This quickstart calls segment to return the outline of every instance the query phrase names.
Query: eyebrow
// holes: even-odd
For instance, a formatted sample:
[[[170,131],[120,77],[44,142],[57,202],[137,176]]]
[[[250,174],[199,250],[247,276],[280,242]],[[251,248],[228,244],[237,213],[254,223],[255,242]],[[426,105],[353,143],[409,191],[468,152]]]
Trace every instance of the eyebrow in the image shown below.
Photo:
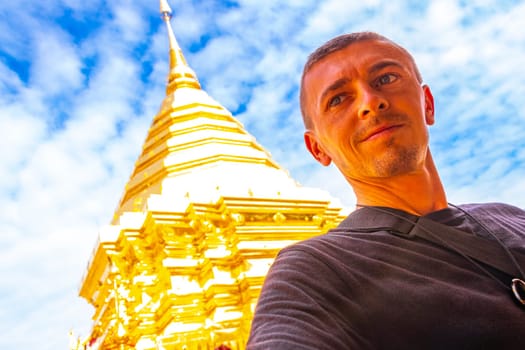
[[[395,66],[399,68],[404,68],[399,62],[391,60],[384,60],[386,61],[382,61],[375,64],[368,70],[369,74],[372,73],[374,73],[386,67],[391,66]]]
[[[347,78],[340,78],[326,88],[321,95],[320,102],[325,100],[326,96],[330,94],[333,91],[338,89],[346,84],[351,80]]]

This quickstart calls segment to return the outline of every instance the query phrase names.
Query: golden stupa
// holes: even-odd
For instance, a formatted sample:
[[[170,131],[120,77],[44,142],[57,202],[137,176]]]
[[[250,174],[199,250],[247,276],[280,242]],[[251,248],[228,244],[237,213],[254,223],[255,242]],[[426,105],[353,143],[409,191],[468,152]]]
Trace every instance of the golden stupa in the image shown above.
[[[101,229],[97,243],[82,281],[79,294],[94,306],[93,325],[90,334],[82,341],[76,341],[72,349],[244,349],[255,305],[266,273],[278,251],[289,244],[323,233],[342,219],[340,203],[324,191],[299,186],[271,157],[227,110],[202,90],[196,75],[186,62],[170,24],[171,10],[165,0],[160,0],[161,14],[167,26],[170,49],[170,67],[166,96],[149,130],[140,155],[110,225]]]

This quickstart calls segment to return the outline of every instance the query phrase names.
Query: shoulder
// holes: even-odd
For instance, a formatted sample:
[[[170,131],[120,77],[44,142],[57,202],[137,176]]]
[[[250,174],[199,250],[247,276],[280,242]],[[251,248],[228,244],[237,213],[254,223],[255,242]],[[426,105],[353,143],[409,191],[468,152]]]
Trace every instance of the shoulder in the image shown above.
[[[512,205],[501,203],[485,203],[481,204],[476,203],[472,204],[466,204],[459,206],[464,210],[468,212],[469,214],[486,223],[489,223],[512,227],[519,227],[522,231],[525,226],[525,211],[518,207]]]
[[[518,207],[512,205],[501,203],[486,203],[482,204],[467,204],[459,206],[482,223],[494,234],[499,236],[510,247],[525,249],[525,211]]]
[[[334,267],[339,260],[337,256],[334,256],[332,248],[338,245],[328,233],[320,236],[296,243],[281,250],[271,266],[265,281],[266,289],[272,290],[276,283],[304,285],[303,290],[315,288],[318,280],[312,280],[312,276],[323,276],[323,280],[337,274]]]
[[[478,203],[464,204],[459,206],[471,214],[486,214],[500,216],[510,216],[525,217],[525,211],[519,207],[508,204],[494,202],[496,203]]]
[[[257,305],[253,320],[247,349],[332,349],[343,348],[351,341],[343,330],[345,327],[339,304],[341,287],[345,282],[333,267],[328,249],[331,240],[325,235],[295,244],[284,249],[277,256],[266,277]]]
[[[280,251],[270,269],[268,280],[277,274],[285,273],[300,276],[304,274],[311,277],[313,273],[321,274],[325,279],[335,274],[336,277],[340,276],[342,266],[340,265],[343,260],[348,267],[354,266],[355,259],[359,259],[362,251],[371,249],[374,241],[373,235],[367,234],[356,234],[340,227],[321,235],[296,243],[285,248]]]

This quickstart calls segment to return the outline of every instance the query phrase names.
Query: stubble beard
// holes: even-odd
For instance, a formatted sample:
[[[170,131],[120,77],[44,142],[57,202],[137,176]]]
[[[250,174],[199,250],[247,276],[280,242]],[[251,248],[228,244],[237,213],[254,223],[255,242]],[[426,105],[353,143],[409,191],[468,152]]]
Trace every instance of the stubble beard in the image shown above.
[[[386,153],[372,159],[372,168],[374,173],[373,176],[383,178],[396,176],[406,174],[416,170],[419,158],[418,155],[419,154],[418,147],[414,145],[408,146],[403,146],[396,144],[394,139],[390,139],[385,146],[386,146]]]

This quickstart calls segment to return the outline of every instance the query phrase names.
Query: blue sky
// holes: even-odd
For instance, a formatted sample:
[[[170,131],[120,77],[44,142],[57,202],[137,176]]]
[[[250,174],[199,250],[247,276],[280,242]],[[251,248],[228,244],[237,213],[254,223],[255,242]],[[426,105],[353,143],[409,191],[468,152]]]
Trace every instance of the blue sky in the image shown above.
[[[159,5],[156,0],[111,1],[45,0],[36,2],[4,1],[0,10],[0,232],[0,272],[2,280],[0,287],[0,349],[65,349],[70,328],[85,336],[90,327],[91,307],[76,294],[100,228],[109,223],[142,146],[147,130],[164,97],[168,63],[168,43],[165,28],[158,14]],[[385,0],[193,1],[169,0],[174,13],[172,25],[186,58],[208,93],[228,108],[291,175],[305,186],[324,188],[350,207],[354,204],[354,195],[334,168],[319,167],[303,148],[301,123],[297,100],[297,83],[307,54],[330,37],[349,31],[375,30],[397,41],[412,52],[436,98],[436,125],[431,127],[431,147],[451,203],[503,201],[525,208],[525,113],[522,106],[525,94],[525,32],[522,27],[525,10],[524,1],[480,0],[399,1]]]

